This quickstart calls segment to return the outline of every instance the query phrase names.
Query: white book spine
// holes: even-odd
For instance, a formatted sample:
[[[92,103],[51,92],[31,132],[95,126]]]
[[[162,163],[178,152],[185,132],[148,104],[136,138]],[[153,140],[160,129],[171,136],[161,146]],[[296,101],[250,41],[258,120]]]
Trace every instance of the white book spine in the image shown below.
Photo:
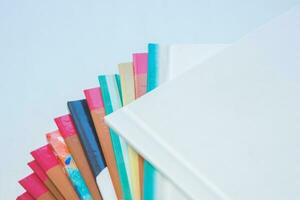
[[[109,172],[107,167],[105,168],[104,168],[96,178],[96,181],[102,197],[103,199],[104,200],[117,200],[117,197],[113,186]]]

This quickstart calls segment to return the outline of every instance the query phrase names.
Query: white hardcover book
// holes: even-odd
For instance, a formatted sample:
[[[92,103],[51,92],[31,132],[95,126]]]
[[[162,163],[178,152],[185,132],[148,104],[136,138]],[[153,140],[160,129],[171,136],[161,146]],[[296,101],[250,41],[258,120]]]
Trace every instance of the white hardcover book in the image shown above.
[[[117,111],[106,117],[106,122],[165,176],[169,179],[191,199],[220,200],[267,200],[300,199],[300,156],[300,78],[300,7],[298,6],[283,15],[273,20],[226,49],[178,77],[166,83],[129,105]]]
[[[225,48],[229,46],[229,44],[178,44],[166,45],[154,44],[154,48],[156,49],[156,53],[155,57],[157,64],[157,68],[158,72],[157,76],[158,80],[158,85],[159,85],[169,80],[173,79],[179,75],[183,74],[183,73],[213,56],[221,51]]]
[[[154,44],[150,44],[149,53],[148,51],[150,62],[154,62],[154,68],[152,72],[150,72],[153,77],[153,81],[156,85],[160,85],[176,77],[181,74],[190,69],[194,66],[201,63],[205,60],[213,56],[225,48],[229,46],[228,44],[178,44],[168,45]],[[164,176],[156,170],[154,172],[154,180],[150,180],[148,184],[153,185],[153,190],[149,191],[155,194],[151,195],[146,192],[144,196],[145,200],[154,200],[152,199],[161,200],[184,200],[188,198],[179,190]],[[145,171],[146,174],[149,171]],[[146,189],[143,191],[147,191],[147,187]]]

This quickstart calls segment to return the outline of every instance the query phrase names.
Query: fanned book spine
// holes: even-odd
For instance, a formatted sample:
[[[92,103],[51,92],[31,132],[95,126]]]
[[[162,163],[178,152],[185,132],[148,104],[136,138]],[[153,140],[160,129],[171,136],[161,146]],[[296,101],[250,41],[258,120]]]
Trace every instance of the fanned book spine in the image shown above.
[[[130,174],[128,158],[128,150],[127,145],[124,140],[117,135],[112,129],[109,129],[116,159],[118,169],[121,180],[121,185],[122,187],[124,200],[131,200],[132,197],[129,178]],[[119,75],[112,75],[106,76],[101,74],[98,78],[103,97],[104,104],[106,115],[110,114],[115,111],[122,107],[121,93]]]
[[[38,177],[34,172],[26,177],[20,180],[19,182],[22,186],[30,195],[25,195],[28,197],[26,198],[30,198],[27,196],[31,196],[35,199],[40,200],[55,200],[55,198],[49,191]]]
[[[15,199],[18,200],[34,200],[34,199],[28,192],[24,192],[24,193],[20,195]]]
[[[123,63],[119,64],[119,70],[121,87],[123,104],[125,106],[135,100],[135,92],[134,79],[134,75],[133,66],[131,62],[129,63]],[[130,171],[131,190],[133,197],[133,199],[138,200],[142,199],[141,198],[140,179],[139,174],[140,176],[139,161],[140,157],[134,149],[129,145],[128,146],[128,155]]]
[[[132,55],[133,63],[134,78],[135,90],[135,97],[136,99],[140,97],[146,93],[147,91],[147,85],[148,57],[148,53],[136,53]],[[144,183],[144,162],[145,162],[142,156],[139,156],[139,168],[140,188],[140,199],[143,199]]]
[[[102,93],[99,87],[95,88],[93,88],[84,90],[84,92],[90,111],[92,119],[94,123],[97,134],[98,139],[100,143],[106,162],[109,171],[111,176],[112,180],[116,193],[118,199],[123,199],[122,188],[121,189],[120,177],[118,172],[116,160],[111,139],[108,126],[104,123],[105,110],[102,95]]]
[[[84,150],[81,143],[76,129],[73,121],[70,114],[60,116],[54,119],[57,126],[61,134],[77,165],[90,191],[92,195],[94,200],[100,200],[102,199],[95,179],[92,172],[91,167],[90,167],[86,156],[85,155]]]
[[[29,162],[28,165],[32,170],[40,179],[44,184],[57,200],[65,200],[59,191],[48,177],[46,173],[43,170],[34,159],[33,161]]]
[[[45,145],[31,152],[31,154],[38,163],[41,168],[42,168],[49,178],[60,192],[66,200],[79,200],[79,198],[74,189],[71,183],[66,175],[55,154],[54,154],[50,145]]]
[[[152,43],[148,45],[148,63],[147,84],[147,92],[148,92],[156,88],[158,84],[158,66],[157,62],[158,62],[157,56],[158,52],[158,45],[156,44],[152,44]],[[146,200],[154,200],[155,198],[155,183],[156,171],[152,164],[146,160],[144,162],[144,182],[143,199]]]
[[[87,186],[72,156],[69,151],[67,146],[64,140],[59,131],[55,131],[51,132],[46,134],[46,135],[48,143],[50,144],[60,161],[74,188],[80,198],[80,199],[85,200],[93,200],[93,199]]]
[[[68,102],[68,107],[75,124],[77,130],[86,155],[99,188],[103,199],[106,200],[112,200],[117,199],[116,195],[111,179],[108,169],[107,169],[105,161],[97,139],[96,133],[88,108],[86,100],[78,100],[76,101],[72,101]]]

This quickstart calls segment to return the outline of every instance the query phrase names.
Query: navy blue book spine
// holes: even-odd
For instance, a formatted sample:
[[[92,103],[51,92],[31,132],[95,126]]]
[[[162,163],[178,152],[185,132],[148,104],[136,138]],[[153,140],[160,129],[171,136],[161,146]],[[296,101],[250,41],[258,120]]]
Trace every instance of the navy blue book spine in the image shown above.
[[[71,101],[67,103],[70,112],[72,117],[84,150],[94,175],[96,177],[106,166],[105,160],[102,151],[97,137],[96,132],[88,107],[86,100],[77,100],[75,101]]]

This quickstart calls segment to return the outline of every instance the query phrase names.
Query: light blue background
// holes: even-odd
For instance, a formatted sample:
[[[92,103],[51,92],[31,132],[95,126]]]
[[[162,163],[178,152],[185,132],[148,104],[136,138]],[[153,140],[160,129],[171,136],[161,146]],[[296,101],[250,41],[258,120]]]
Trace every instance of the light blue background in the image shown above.
[[[220,1],[214,0],[184,0],[180,1],[170,0],[161,1],[155,0],[149,1],[135,0],[131,1],[119,0],[100,1],[90,0],[83,1],[67,0],[0,0],[0,79],[1,103],[0,152],[1,156],[0,177],[0,199],[13,199],[24,190],[16,182],[31,171],[25,164],[31,159],[29,152],[45,143],[45,133],[55,128],[52,119],[56,116],[67,113],[66,101],[84,97],[81,89],[97,86],[97,74],[102,73],[111,73],[116,72],[116,65],[121,62],[130,61],[132,52],[145,51],[147,42],[176,43],[232,43],[253,29],[297,4],[300,0],[249,0],[245,1],[237,0]]]

